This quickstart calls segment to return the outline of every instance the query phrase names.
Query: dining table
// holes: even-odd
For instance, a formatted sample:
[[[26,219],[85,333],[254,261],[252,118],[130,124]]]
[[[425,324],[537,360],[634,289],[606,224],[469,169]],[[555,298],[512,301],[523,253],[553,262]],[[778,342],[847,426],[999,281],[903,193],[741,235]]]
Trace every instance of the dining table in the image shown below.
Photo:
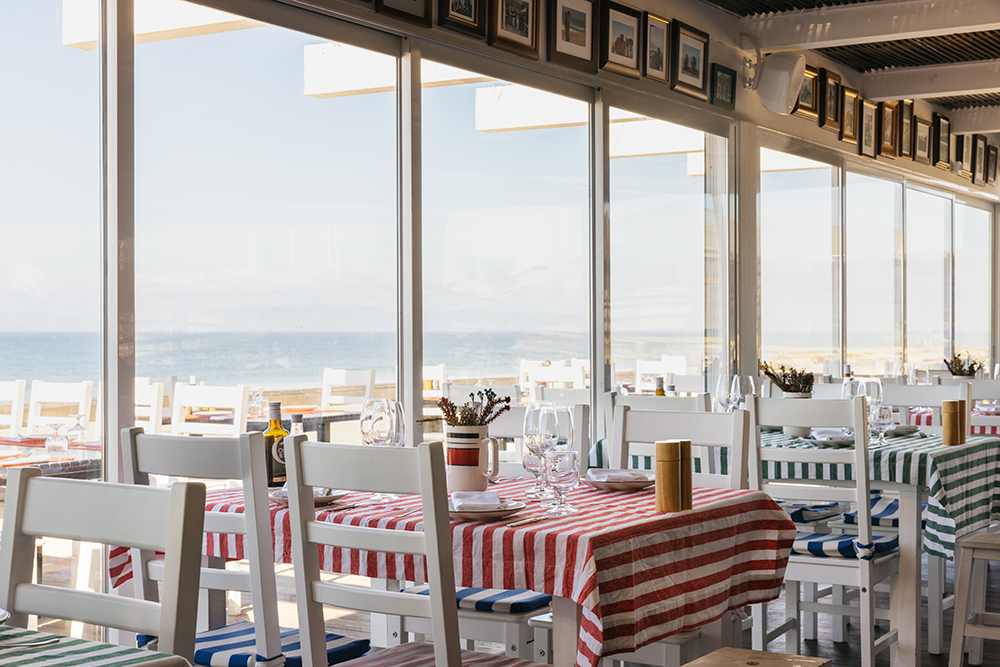
[[[778,598],[796,526],[767,494],[746,490],[695,488],[692,510],[675,513],[656,512],[654,487],[628,492],[605,491],[583,484],[568,494],[569,502],[581,511],[557,517],[530,501],[524,509],[500,521],[452,521],[456,586],[528,589],[553,595],[553,659],[558,666],[595,667],[602,656],[631,651],[671,635],[707,625],[744,606]],[[372,502],[371,494],[356,492],[340,498],[337,505],[316,507],[318,521],[416,531],[423,530],[419,496],[404,496],[390,502]],[[365,576],[378,580],[420,582],[426,578],[422,562],[409,555],[364,552],[329,547],[320,551],[323,570]],[[291,562],[291,536],[289,508],[272,502],[270,508],[276,562]],[[243,536],[206,535],[204,554],[229,559],[244,558]],[[242,489],[209,491],[206,511],[243,512]],[[114,587],[131,578],[131,566],[126,549],[111,551],[109,567]],[[533,486],[534,480],[506,479],[492,487],[507,500],[523,499]],[[533,517],[541,520],[521,526],[507,524]]]
[[[0,500],[4,499],[7,476],[10,470],[16,467],[28,465],[39,467],[43,475],[80,479],[99,479],[102,474],[102,462],[101,443],[97,441],[82,443],[70,443],[67,451],[59,454],[48,454],[45,449],[46,436],[23,436],[9,435],[0,438]]]
[[[190,663],[182,657],[176,655],[52,634],[23,629],[12,626],[0,626],[0,665],[24,665],[30,663],[44,664],[48,667],[85,667],[92,665],[103,667],[130,667],[138,665],[145,667],[190,667]],[[16,646],[16,644],[34,643],[34,646]]]

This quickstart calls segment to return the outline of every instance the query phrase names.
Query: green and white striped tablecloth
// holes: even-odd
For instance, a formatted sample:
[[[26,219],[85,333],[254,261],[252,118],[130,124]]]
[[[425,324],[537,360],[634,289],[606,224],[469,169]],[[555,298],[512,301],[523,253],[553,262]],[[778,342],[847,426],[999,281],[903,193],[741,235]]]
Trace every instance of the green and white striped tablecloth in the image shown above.
[[[67,637],[62,637],[58,643],[34,647],[4,647],[5,642],[22,641],[47,638],[55,635],[26,630],[9,626],[0,626],[0,665],[7,667],[42,664],[53,667],[65,666],[84,667],[122,667],[136,665],[147,667],[189,667],[189,663],[179,656]]]

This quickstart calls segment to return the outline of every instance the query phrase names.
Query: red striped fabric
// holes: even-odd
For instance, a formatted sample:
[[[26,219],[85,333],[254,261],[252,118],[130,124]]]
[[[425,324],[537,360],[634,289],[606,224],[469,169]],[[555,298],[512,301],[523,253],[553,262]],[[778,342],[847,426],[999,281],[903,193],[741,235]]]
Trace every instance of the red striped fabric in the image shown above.
[[[567,597],[584,607],[577,662],[582,667],[594,667],[601,656],[633,650],[673,634],[695,629],[745,605],[777,598],[796,528],[781,508],[763,493],[741,490],[695,489],[693,511],[671,514],[656,513],[653,488],[631,493],[607,492],[583,485],[569,493],[569,501],[582,512],[510,529],[503,522],[452,522],[457,585],[530,590]],[[425,580],[422,558],[327,547],[321,550],[321,567],[326,570],[386,579]],[[362,506],[335,513],[317,509],[317,518],[332,522],[409,530],[422,530],[421,516],[395,517],[420,503],[412,495],[387,504]],[[290,531],[287,508],[271,505],[276,562],[290,562]],[[207,536],[205,554],[233,558],[242,557],[242,544],[231,536]],[[207,510],[243,512],[241,490],[209,492]],[[504,498],[518,500],[531,488],[534,480],[516,480],[492,487]],[[115,586],[132,576],[126,553],[112,552],[112,569],[119,572]],[[546,510],[533,503],[510,520],[544,515]],[[367,494],[350,494],[343,502],[362,500]]]
[[[929,408],[910,408],[910,420],[911,424],[919,426],[928,426],[932,425],[933,410]],[[973,424],[970,428],[972,435],[1000,435],[1000,426],[992,425],[981,425]],[[983,416],[987,414],[974,408],[971,412],[972,417]],[[995,416],[994,413],[988,416]]]

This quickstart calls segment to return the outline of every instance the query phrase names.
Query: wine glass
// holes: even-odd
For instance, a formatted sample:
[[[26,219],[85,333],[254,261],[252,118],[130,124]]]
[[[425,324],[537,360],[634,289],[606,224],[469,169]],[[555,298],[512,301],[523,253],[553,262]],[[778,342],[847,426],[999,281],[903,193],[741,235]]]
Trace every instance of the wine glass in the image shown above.
[[[523,431],[523,446],[540,459],[543,464],[535,488],[526,496],[532,499],[551,498],[551,494],[546,487],[546,466],[543,461],[545,453],[557,444],[559,433],[554,405],[550,402],[534,402],[529,405],[525,412]]]
[[[367,446],[394,446],[396,442],[396,427],[393,412],[387,399],[377,399],[373,398],[365,401],[362,407],[360,424],[362,440]],[[377,493],[370,498],[374,502],[386,502],[398,499],[395,494]]]
[[[881,406],[883,393],[881,379],[876,377],[865,379],[864,388],[864,394],[868,402],[868,406],[870,410],[875,408]]]
[[[557,436],[557,440],[553,448],[555,450],[566,451],[574,448],[575,442],[575,432],[571,408],[556,408],[555,413]]]
[[[930,379],[928,371],[925,366],[918,364],[913,364],[910,369],[910,385],[925,385],[930,384]]]
[[[68,454],[68,439],[58,433],[63,424],[61,423],[50,423],[48,427],[52,428],[53,432],[45,441],[46,454],[53,456],[58,456]]]
[[[89,435],[88,429],[83,422],[85,415],[81,414],[72,414],[71,417],[75,419],[75,423],[67,432],[67,438],[69,443],[82,445],[87,442]]]
[[[561,515],[575,513],[580,510],[568,504],[566,500],[567,493],[580,484],[578,452],[571,450],[567,451],[551,450],[545,454],[547,462],[547,475],[549,486],[556,492],[556,503],[548,510],[548,514]]]
[[[393,425],[391,441],[385,443],[389,446],[401,447],[405,445],[406,437],[406,425],[404,412],[400,401],[388,400],[386,403],[386,408],[390,416]]]
[[[893,420],[893,411],[891,406],[884,406],[880,404],[872,408],[869,412],[869,416],[871,428],[875,431],[878,437],[877,444],[882,445],[886,444],[885,433],[892,426]]]
[[[527,499],[540,500],[552,497],[547,492],[542,475],[542,456],[535,451],[525,441],[522,445],[522,453],[521,460],[523,468],[535,477],[535,486],[526,495]]]
[[[739,376],[731,376],[727,374],[722,374],[718,380],[716,394],[716,402],[725,412],[729,413],[734,410],[739,401]],[[733,387],[735,383],[735,394]]]

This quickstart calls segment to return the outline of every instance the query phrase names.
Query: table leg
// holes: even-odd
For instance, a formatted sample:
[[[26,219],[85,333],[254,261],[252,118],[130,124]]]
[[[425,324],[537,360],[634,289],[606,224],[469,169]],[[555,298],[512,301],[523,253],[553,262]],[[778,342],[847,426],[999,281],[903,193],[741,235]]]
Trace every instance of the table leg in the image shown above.
[[[582,618],[582,607],[571,599],[553,595],[552,599],[553,625],[552,654],[554,667],[574,667],[576,663]]]
[[[898,639],[897,667],[920,667],[921,654],[921,612],[922,606],[921,589],[922,535],[920,519],[921,503],[924,494],[921,488],[907,484],[900,489],[899,560],[899,570],[897,587],[898,615],[899,626]]]
[[[329,422],[321,421],[316,425],[317,441],[322,442],[330,442],[330,431]]]

